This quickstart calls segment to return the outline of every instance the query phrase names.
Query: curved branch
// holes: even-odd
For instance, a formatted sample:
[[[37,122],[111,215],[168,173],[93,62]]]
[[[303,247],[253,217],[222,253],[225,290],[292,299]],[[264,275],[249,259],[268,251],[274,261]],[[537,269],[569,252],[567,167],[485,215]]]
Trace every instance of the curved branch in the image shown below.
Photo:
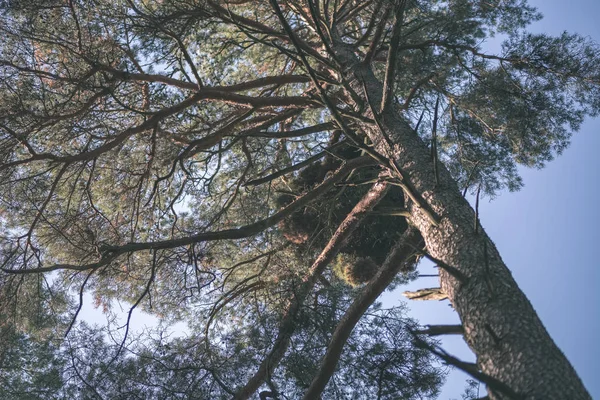
[[[219,5],[214,1],[207,1],[207,4],[211,6],[218,14],[218,17],[225,21],[232,23],[237,26],[253,29],[263,34],[272,36],[284,41],[291,39],[285,32],[281,32],[257,21],[234,13],[230,10]],[[321,63],[325,65],[329,65],[329,61],[313,48],[306,42],[300,39],[296,39],[298,44],[302,50]]]
[[[331,122],[327,122],[312,126],[289,131],[279,132],[253,132],[245,134],[242,134],[242,136],[258,137],[271,138],[295,138],[325,131],[336,129],[336,125]]]
[[[367,310],[379,296],[389,285],[399,272],[408,272],[413,269],[417,260],[416,254],[413,249],[423,245],[423,240],[417,228],[409,227],[392,249],[378,273],[364,288],[359,296],[355,299],[337,325],[319,369],[312,381],[310,386],[304,395],[303,400],[318,399],[335,371],[338,362],[344,347],[353,329]]]
[[[208,232],[202,232],[195,235],[173,239],[153,242],[134,242],[119,246],[107,246],[102,249],[102,259],[95,263],[79,265],[67,264],[56,264],[51,266],[29,269],[14,270],[2,267],[3,272],[14,274],[41,273],[64,269],[82,271],[97,268],[108,264],[120,255],[145,250],[156,250],[174,248],[207,241],[240,239],[253,236],[276,224],[297,210],[301,209],[311,202],[317,199],[332,188],[335,184],[340,182],[354,169],[370,165],[374,165],[375,161],[366,155],[346,162],[328,179],[311,191],[302,196],[285,208],[262,220],[237,228]]]
[[[7,169],[31,162],[44,160],[65,163],[70,163],[89,160],[113,149],[134,135],[154,128],[162,119],[176,114],[196,103],[203,100],[214,100],[237,105],[242,105],[257,108],[277,108],[300,107],[316,108],[321,106],[319,102],[304,96],[281,96],[259,97],[237,94],[223,91],[212,88],[205,88],[175,105],[159,110],[144,122],[136,126],[127,129],[115,136],[112,141],[106,143],[92,150],[72,155],[61,156],[51,153],[37,153],[27,158],[0,165],[0,170]]]
[[[275,172],[267,176],[261,178],[255,179],[245,183],[244,186],[257,186],[267,182],[269,182],[279,177],[300,169],[306,166],[311,164],[317,160],[329,154],[334,149],[343,145],[348,142],[344,140],[339,142],[312,156],[303,161],[281,170]]]
[[[250,379],[245,386],[238,391],[234,400],[247,400],[273,372],[285,354],[295,329],[295,319],[298,311],[323,271],[338,253],[351,235],[358,227],[370,210],[385,196],[388,186],[386,182],[378,182],[371,188],[346,217],[338,227],[331,239],[312,265],[307,276],[299,289],[291,300],[287,311],[280,325],[277,338],[270,352],[265,358],[256,372]]]

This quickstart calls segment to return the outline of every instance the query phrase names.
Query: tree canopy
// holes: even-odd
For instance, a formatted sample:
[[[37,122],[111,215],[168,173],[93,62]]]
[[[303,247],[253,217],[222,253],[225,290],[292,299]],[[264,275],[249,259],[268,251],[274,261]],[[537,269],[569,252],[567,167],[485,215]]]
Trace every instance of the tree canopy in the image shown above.
[[[0,246],[0,312],[5,333],[0,346],[5,398],[319,398],[434,398],[444,377],[436,360],[460,367],[488,385],[490,398],[551,398],[536,374],[536,343],[556,362],[549,377],[578,398],[589,398],[575,373],[545,331],[463,197],[467,192],[490,195],[522,187],[517,165],[541,167],[564,149],[585,118],[600,111],[600,48],[588,39],[568,32],[558,37],[527,33],[526,26],[541,16],[523,0],[372,1],[68,0],[63,2],[15,0],[0,6]],[[441,290],[461,316],[461,332],[478,357],[478,365],[466,365],[444,353],[400,307],[385,309],[375,301],[381,293],[417,277],[417,262],[426,256],[440,268]],[[107,311],[119,300],[157,316],[166,325],[184,320],[191,331],[187,338],[169,339],[159,330],[136,342],[128,334],[128,326],[107,333],[76,322],[86,292]],[[506,37],[500,54],[485,54],[481,44],[496,34]]]

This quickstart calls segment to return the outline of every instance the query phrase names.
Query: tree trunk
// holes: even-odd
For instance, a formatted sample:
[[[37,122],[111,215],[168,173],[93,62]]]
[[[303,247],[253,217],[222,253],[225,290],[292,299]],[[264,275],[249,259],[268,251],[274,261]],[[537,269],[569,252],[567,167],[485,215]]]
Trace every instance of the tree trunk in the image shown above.
[[[395,145],[393,149],[384,141],[380,128],[375,124],[363,123],[361,127],[370,138],[378,152],[395,161],[401,171],[439,219],[437,227],[423,209],[409,201],[410,220],[420,230],[430,255],[439,261],[441,286],[461,319],[465,340],[477,356],[477,365],[483,373],[508,386],[518,396],[503,393],[488,385],[491,399],[506,399],[514,397],[528,399],[591,399],[574,369],[547,332],[532,306],[513,278],[493,243],[478,224],[474,210],[464,198],[449,172],[441,165],[436,179],[429,149],[409,125],[398,106],[387,107],[379,117],[380,124]],[[366,90],[370,104],[381,105],[383,86],[369,66],[357,60],[353,50],[342,43],[336,43],[337,58],[347,72],[346,78],[357,93],[364,95]]]

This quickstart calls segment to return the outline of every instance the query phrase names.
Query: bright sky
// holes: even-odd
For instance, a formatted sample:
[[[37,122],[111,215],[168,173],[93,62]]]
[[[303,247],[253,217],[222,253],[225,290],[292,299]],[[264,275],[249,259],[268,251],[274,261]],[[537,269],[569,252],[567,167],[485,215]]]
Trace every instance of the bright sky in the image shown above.
[[[600,352],[598,337],[600,330],[600,258],[596,253],[599,238],[600,216],[599,202],[600,158],[597,153],[600,148],[600,118],[585,123],[581,130],[574,135],[571,146],[559,157],[542,170],[522,170],[526,188],[516,193],[504,193],[495,200],[480,202],[480,214],[483,226],[494,241],[516,280],[535,308],[550,334],[572,363],[593,398],[600,398],[600,382],[598,375]],[[544,19],[532,26],[531,31],[557,35],[566,30],[588,36],[600,42],[600,0],[572,0],[567,4],[558,0],[530,0],[544,15]],[[450,324],[458,322],[458,318],[446,302],[410,302],[411,315],[416,317],[424,324]],[[440,399],[459,398],[464,389],[464,374],[452,373]],[[459,357],[473,361],[473,357],[461,338],[455,337],[444,340],[444,348]],[[424,278],[412,284],[408,290],[437,286],[437,279]],[[420,273],[433,273],[433,270],[424,270]],[[484,397],[485,392],[482,386],[480,395]]]

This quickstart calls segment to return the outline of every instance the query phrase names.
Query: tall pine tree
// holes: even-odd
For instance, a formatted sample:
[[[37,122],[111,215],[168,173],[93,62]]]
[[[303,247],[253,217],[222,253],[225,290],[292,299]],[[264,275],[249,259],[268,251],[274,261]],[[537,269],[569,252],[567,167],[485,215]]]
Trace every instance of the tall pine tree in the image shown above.
[[[491,195],[521,187],[516,165],[540,167],[562,151],[586,115],[596,115],[600,107],[600,52],[592,41],[571,33],[556,37],[528,34],[525,28],[540,16],[523,0],[387,0],[135,1],[72,0],[63,2],[8,1],[1,9],[0,86],[0,251],[2,310],[11,328],[29,336],[39,325],[32,311],[57,319],[56,330],[69,333],[62,353],[93,398],[163,398],[149,389],[152,376],[161,376],[160,388],[197,397],[238,398],[340,398],[347,396],[412,399],[435,394],[441,378],[432,366],[432,356],[463,369],[487,385],[490,399],[590,399],[571,365],[553,342],[464,197],[467,191]],[[396,310],[380,310],[375,302],[380,293],[413,277],[416,261],[426,256],[441,270],[438,297],[447,297],[462,320],[459,330],[478,358],[475,366],[448,356]],[[169,322],[187,320],[194,334],[187,340],[170,344],[179,351],[162,350],[160,337],[149,350],[135,347],[124,333],[113,355],[100,336],[84,350],[81,331],[72,330],[86,290],[108,310],[116,300],[124,300]],[[505,35],[501,54],[485,54],[480,44],[493,35]],[[193,378],[172,371],[197,371]],[[73,291],[71,300],[57,294]],[[18,333],[12,343],[23,343]]]

